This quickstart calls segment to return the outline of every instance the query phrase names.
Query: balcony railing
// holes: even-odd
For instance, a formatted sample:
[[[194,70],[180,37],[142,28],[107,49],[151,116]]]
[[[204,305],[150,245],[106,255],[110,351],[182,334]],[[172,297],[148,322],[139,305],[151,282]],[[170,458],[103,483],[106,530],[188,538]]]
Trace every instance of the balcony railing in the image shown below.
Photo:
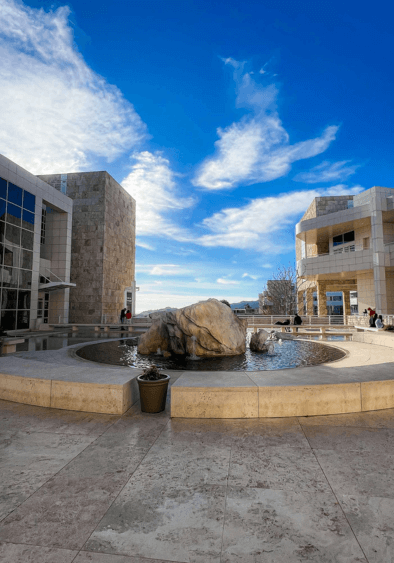
[[[326,256],[330,256],[343,254],[347,254],[355,252],[364,251],[370,250],[370,247],[366,248],[362,245],[350,244],[352,245],[341,246],[335,247],[331,252],[325,253],[321,253],[312,255],[304,256],[302,259],[318,258]]]

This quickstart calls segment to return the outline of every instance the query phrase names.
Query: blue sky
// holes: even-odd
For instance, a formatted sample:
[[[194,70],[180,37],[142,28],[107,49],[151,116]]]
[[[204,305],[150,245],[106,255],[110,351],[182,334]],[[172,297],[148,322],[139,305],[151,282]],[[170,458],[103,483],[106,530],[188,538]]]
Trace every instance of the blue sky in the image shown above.
[[[179,307],[210,297],[254,300],[280,264],[294,264],[294,226],[314,197],[321,195],[357,193],[374,185],[393,187],[392,170],[394,104],[392,8],[389,3],[356,2],[212,1],[168,0],[119,1],[83,0],[74,3],[0,0],[0,152],[36,174],[105,169],[137,199],[137,283],[140,287],[136,311],[172,306]]]

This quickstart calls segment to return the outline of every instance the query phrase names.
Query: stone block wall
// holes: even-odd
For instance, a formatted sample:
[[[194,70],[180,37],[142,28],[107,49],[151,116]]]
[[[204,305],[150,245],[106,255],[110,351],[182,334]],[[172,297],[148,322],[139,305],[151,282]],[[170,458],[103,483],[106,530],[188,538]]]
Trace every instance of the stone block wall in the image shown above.
[[[66,190],[67,196],[73,200],[73,210],[70,281],[77,286],[70,290],[70,298],[69,321],[75,323],[95,323],[102,322],[105,314],[108,323],[117,318],[123,306],[125,288],[130,286],[135,279],[135,201],[106,171],[81,173],[59,174],[40,176],[44,181],[56,188]]]

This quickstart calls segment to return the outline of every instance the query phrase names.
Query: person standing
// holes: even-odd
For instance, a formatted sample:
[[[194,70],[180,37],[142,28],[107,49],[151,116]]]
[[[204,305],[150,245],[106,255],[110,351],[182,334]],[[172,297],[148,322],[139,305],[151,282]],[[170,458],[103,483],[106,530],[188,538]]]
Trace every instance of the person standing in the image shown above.
[[[127,324],[130,324],[132,315],[131,314],[130,310],[127,310],[126,314],[126,318]]]
[[[124,322],[124,320],[126,316],[126,308],[122,309],[122,310],[120,314],[120,321],[122,325]]]

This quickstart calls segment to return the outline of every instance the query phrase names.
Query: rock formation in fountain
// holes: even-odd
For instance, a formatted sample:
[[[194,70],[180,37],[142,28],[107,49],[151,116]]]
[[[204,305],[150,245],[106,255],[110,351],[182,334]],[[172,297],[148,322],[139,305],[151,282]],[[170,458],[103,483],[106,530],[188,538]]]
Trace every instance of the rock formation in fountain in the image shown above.
[[[195,304],[173,312],[164,313],[157,318],[153,318],[153,323],[149,330],[140,337],[137,351],[142,354],[149,354],[154,353],[159,349],[180,355],[213,356],[223,356],[238,355],[244,353],[246,348],[246,326],[243,321],[236,316],[228,306],[215,299],[209,300]]]
[[[249,346],[251,351],[258,352],[264,352],[268,351],[267,341],[270,336],[269,332],[261,328],[257,333],[253,333],[251,337]]]

